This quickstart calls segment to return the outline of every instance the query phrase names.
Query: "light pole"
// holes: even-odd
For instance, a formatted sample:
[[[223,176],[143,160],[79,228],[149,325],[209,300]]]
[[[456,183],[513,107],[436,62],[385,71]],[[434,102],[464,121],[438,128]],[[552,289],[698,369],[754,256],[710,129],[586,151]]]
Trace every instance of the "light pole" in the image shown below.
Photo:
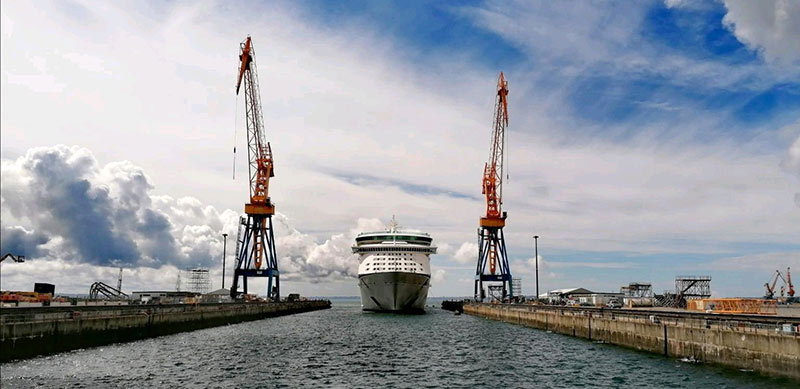
[[[535,243],[535,266],[536,288],[536,297],[537,305],[539,302],[539,285],[538,264],[538,235],[534,235]]]
[[[228,234],[227,233],[223,233],[222,235],[224,239],[223,254],[223,259],[222,280],[222,289],[226,288],[225,287],[225,277],[226,257],[226,250],[227,238]]]

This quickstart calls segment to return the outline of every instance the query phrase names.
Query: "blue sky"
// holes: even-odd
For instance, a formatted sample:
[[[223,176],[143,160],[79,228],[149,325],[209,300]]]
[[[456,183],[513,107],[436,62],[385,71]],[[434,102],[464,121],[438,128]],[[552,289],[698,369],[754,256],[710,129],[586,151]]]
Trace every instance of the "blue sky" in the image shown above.
[[[668,0],[640,2],[317,2],[89,3],[81,2],[3,3],[2,85],[3,247],[20,247],[40,256],[16,270],[3,266],[4,283],[20,289],[54,268],[83,276],[53,281],[79,292],[97,279],[115,277],[114,264],[123,262],[132,270],[130,286],[171,288],[178,268],[199,264],[221,274],[221,232],[233,234],[246,185],[240,178],[230,182],[234,127],[239,150],[244,150],[242,104],[231,92],[238,42],[250,33],[256,46],[267,133],[277,158],[273,194],[282,218],[278,249],[289,285],[306,295],[354,295],[352,234],[380,226],[396,214],[404,226],[430,232],[439,244],[432,296],[469,294],[476,252],[475,231],[481,211],[480,173],[487,154],[496,77],[503,70],[510,84],[509,172],[504,209],[510,213],[506,234],[513,271],[523,279],[523,292],[532,294],[533,234],[540,234],[542,289],[576,286],[610,291],[629,281],[652,281],[657,292],[670,287],[675,274],[711,274],[717,295],[758,295],[774,268],[800,267],[800,29],[800,6],[776,2]],[[32,183],[65,190],[71,207],[95,207],[91,227],[114,243],[94,247],[32,213],[32,199],[50,198]],[[46,157],[63,165],[73,182],[33,168]],[[79,212],[47,211],[66,225],[86,224]],[[244,155],[239,153],[236,172],[245,172]],[[76,196],[75,185],[84,185],[84,197]]]

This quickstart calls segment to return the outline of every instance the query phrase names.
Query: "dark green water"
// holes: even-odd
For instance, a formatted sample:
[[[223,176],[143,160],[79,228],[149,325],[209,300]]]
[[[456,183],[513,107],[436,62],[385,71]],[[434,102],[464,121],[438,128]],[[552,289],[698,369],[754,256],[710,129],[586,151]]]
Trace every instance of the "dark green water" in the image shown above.
[[[466,315],[457,316],[438,308],[440,300],[430,299],[427,314],[410,316],[361,312],[358,300],[334,300],[332,309],[196,331],[135,342],[78,351],[0,365],[1,388],[22,387],[314,387],[501,387],[552,387],[557,388],[594,387],[706,388],[799,387],[799,383],[721,367],[687,363],[678,360]]]

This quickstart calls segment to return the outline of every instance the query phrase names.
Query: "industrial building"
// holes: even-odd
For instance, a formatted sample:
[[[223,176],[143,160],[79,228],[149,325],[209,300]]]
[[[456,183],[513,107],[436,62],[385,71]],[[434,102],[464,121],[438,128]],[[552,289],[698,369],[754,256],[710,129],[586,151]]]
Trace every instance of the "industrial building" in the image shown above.
[[[184,302],[185,299],[191,299],[195,298],[200,294],[193,292],[169,291],[136,291],[132,293],[131,297],[133,301],[143,304],[149,304],[158,303],[167,304]]]
[[[563,288],[549,291],[540,295],[539,299],[553,305],[568,304],[581,305],[604,306],[613,300],[622,298],[624,294],[613,292],[596,292],[583,288]]]
[[[200,296],[200,301],[203,303],[212,303],[231,302],[232,300],[230,294],[230,290],[225,288],[221,288],[216,290],[215,290]]]

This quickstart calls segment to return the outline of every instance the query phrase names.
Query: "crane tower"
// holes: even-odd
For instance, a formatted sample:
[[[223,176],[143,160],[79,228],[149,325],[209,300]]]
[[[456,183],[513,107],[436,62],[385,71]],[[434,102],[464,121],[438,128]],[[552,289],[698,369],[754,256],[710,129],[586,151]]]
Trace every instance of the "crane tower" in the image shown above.
[[[239,94],[243,82],[244,88],[248,151],[249,188],[250,200],[244,207],[246,216],[241,217],[237,239],[237,259],[231,291],[231,297],[236,298],[248,293],[248,277],[268,277],[267,297],[277,301],[280,297],[279,288],[279,275],[273,230],[272,217],[275,212],[275,208],[268,194],[269,179],[274,176],[272,152],[269,142],[266,142],[255,58],[255,52],[250,36],[240,44],[239,69],[235,93]],[[239,291],[239,278],[242,278],[242,291]]]
[[[508,85],[501,71],[497,85],[493,131],[490,147],[489,159],[484,168],[482,184],[482,192],[485,196],[486,202],[486,215],[480,218],[478,231],[479,249],[475,280],[474,296],[476,300],[481,301],[486,297],[484,282],[488,282],[487,287],[502,299],[513,297],[512,278],[508,262],[503,230],[508,213],[501,210],[502,204],[502,190],[503,178],[505,129],[508,125],[508,114],[507,105]]]

